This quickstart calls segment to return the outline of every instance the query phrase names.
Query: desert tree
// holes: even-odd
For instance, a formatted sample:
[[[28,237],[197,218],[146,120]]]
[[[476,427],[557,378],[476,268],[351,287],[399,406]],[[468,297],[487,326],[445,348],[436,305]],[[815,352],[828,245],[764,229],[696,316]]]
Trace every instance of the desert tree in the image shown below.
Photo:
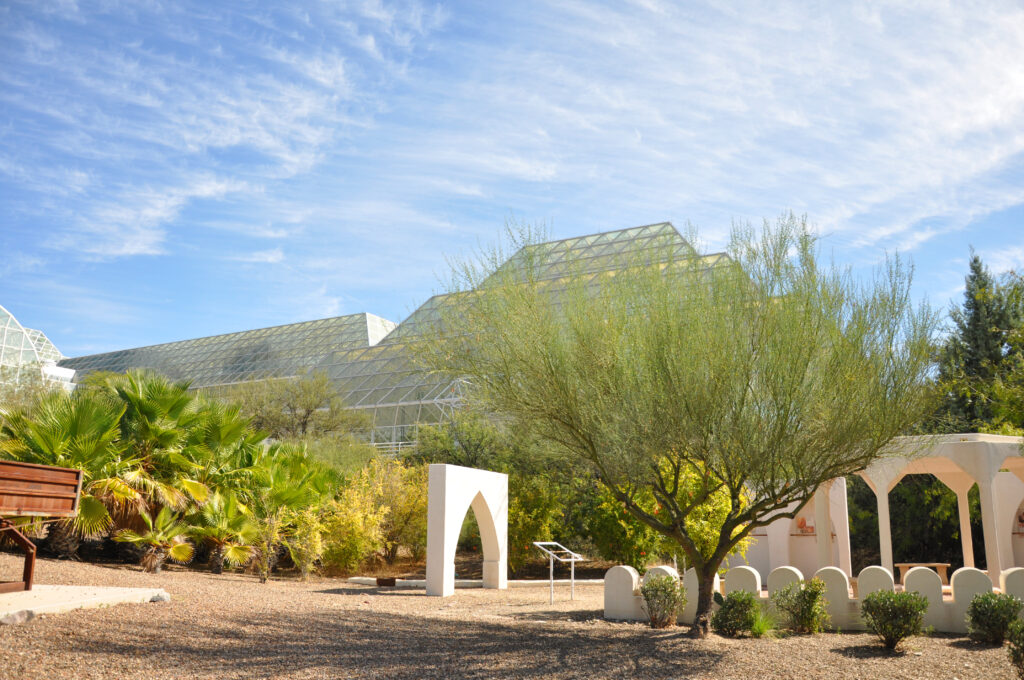
[[[510,232],[517,250],[509,262],[498,248],[454,267],[452,295],[417,355],[432,370],[467,380],[471,399],[556,445],[567,455],[586,462],[603,485],[636,518],[677,543],[698,576],[696,635],[708,634],[713,578],[727,555],[756,528],[796,514],[822,484],[865,468],[930,408],[927,381],[935,314],[912,300],[910,270],[896,257],[888,258],[868,281],[858,281],[846,270],[820,262],[817,241],[804,220],[788,216],[757,231],[749,227],[734,227],[726,254],[711,255],[680,246],[678,237],[629,255],[627,250],[596,274],[593,262],[554,261],[550,247],[537,243],[530,231]],[[717,532],[696,538],[692,519],[724,492],[729,507],[716,518]]]

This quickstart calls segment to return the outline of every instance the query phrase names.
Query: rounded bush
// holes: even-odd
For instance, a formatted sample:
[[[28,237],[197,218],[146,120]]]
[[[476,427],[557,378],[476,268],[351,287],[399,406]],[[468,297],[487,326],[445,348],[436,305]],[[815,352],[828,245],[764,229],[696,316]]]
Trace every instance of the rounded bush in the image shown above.
[[[686,604],[685,590],[681,582],[668,575],[664,575],[651,578],[641,586],[641,591],[652,628],[666,628],[675,624],[679,614]]]
[[[1018,619],[1012,622],[1009,627],[1007,634],[1009,659],[1017,674],[1018,680],[1024,680],[1024,622]]]
[[[1006,638],[1010,624],[1017,620],[1024,602],[1014,596],[1007,594],[989,592],[976,595],[972,600],[967,611],[967,626],[970,637],[976,640],[993,644],[1001,645]]]
[[[792,583],[773,594],[771,599],[773,604],[782,617],[787,627],[798,633],[816,633],[824,630],[830,620],[827,610],[827,601],[824,597],[825,582],[817,577],[808,581]]]
[[[862,600],[861,613],[869,630],[879,636],[887,649],[894,649],[906,638],[920,633],[924,614],[928,608],[928,598],[917,592],[876,591],[869,594]]]
[[[750,631],[756,622],[759,605],[758,599],[751,591],[737,590],[725,597],[720,606],[711,619],[711,625],[714,631],[721,635],[732,637]]]

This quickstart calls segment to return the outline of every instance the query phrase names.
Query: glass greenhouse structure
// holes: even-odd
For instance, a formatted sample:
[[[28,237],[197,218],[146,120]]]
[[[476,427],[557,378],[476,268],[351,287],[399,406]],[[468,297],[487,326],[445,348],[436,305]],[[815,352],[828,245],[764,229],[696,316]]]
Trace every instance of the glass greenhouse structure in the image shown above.
[[[414,441],[418,424],[442,422],[461,399],[461,382],[430,375],[415,367],[409,347],[452,301],[450,294],[433,296],[399,324],[364,313],[61,360],[60,366],[74,369],[82,375],[99,370],[122,372],[131,368],[149,368],[175,379],[189,381],[197,389],[314,371],[326,372],[346,405],[369,412],[372,417],[371,441],[380,447],[396,450]],[[586,277],[588,282],[647,257],[662,259],[691,256],[694,250],[670,223],[662,223],[528,246],[539,251],[518,251],[501,267],[515,267],[528,255],[540,255],[531,262],[540,262],[538,278],[549,284],[554,294],[568,277]]]
[[[23,327],[9,311],[0,305],[0,380],[9,381],[18,381],[26,377],[30,371],[39,376],[63,382],[70,382],[72,372],[58,369],[55,364],[64,357],[42,331]]]

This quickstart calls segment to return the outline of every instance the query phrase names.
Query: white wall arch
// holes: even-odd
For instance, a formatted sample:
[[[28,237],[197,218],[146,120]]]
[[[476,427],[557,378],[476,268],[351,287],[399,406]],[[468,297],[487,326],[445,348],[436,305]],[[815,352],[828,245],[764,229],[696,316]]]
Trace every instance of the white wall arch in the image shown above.
[[[483,552],[483,584],[484,588],[503,589],[507,588],[507,547],[508,479],[506,474],[446,464],[430,464],[428,480],[428,519],[426,585],[427,595],[445,597],[454,594],[455,580],[454,558],[460,531],[467,512],[472,509],[479,527]]]

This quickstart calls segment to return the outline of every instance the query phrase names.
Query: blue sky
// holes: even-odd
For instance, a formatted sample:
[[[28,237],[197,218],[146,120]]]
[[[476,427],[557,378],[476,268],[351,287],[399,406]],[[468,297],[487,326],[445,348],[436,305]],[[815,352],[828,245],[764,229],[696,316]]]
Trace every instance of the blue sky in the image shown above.
[[[722,245],[732,222],[774,217],[786,210],[807,214],[838,261],[864,271],[894,249],[913,258],[918,292],[943,308],[960,293],[971,244],[996,272],[1024,265],[1024,8],[1018,2],[778,3],[563,2],[551,3],[289,2],[33,2],[0,5],[0,301],[25,325],[41,329],[69,356],[362,311],[399,321],[441,284],[447,256],[462,256],[497,238],[507,218],[546,223],[555,238],[667,220],[696,224],[709,245]]]

